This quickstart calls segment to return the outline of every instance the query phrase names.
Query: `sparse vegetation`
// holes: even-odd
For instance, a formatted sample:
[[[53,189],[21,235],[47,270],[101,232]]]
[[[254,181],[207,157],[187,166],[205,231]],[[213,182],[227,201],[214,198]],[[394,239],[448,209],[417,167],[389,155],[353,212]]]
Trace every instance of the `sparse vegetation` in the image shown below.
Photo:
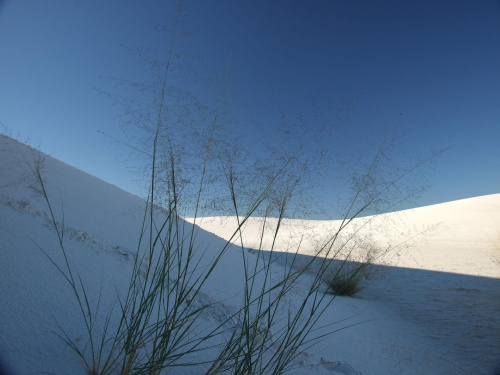
[[[301,162],[299,157],[308,140],[297,147],[277,155],[272,153],[273,165],[264,165],[262,160],[241,168],[236,158],[217,136],[225,81],[202,143],[204,148],[197,148],[199,170],[187,178],[182,167],[183,160],[169,123],[163,119],[169,109],[167,103],[168,79],[172,46],[162,77],[156,112],[156,125],[142,130],[152,133],[149,187],[133,268],[126,295],[116,295],[115,307],[102,312],[100,296],[96,306],[91,305],[88,291],[69,260],[63,234],[64,220],[58,221],[38,163],[32,171],[38,183],[38,192],[46,201],[64,260],[63,265],[48,257],[69,285],[78,305],[86,330],[84,340],[74,340],[62,331],[61,337],[84,363],[89,374],[160,374],[179,366],[198,367],[208,374],[226,373],[239,374],[281,374],[293,367],[296,356],[329,333],[328,329],[318,332],[314,330],[320,318],[334,300],[320,288],[325,280],[336,294],[353,295],[358,291],[369,265],[369,260],[360,264],[343,262],[340,268],[335,268],[338,240],[355,218],[372,208],[380,212],[389,207],[381,197],[412,169],[377,183],[375,177],[381,152],[365,174],[355,179],[355,192],[340,227],[322,243],[320,251],[297,271],[296,258],[301,249],[300,241],[290,252],[295,255],[287,265],[280,269],[282,277],[278,280],[274,277],[275,264],[272,256],[281,227],[294,196],[302,191],[300,183],[307,175],[307,162]],[[235,238],[240,238],[242,272],[243,276],[241,304],[208,330],[198,330],[201,318],[214,304],[197,303],[205,288]],[[199,247],[196,226],[187,225],[181,218],[181,208],[189,207],[196,223],[200,210],[211,202],[220,203],[225,197],[239,223],[230,240],[217,250]],[[272,234],[271,257],[264,257],[261,246],[253,256],[246,251],[241,231],[246,221],[256,215],[263,217],[263,234],[267,218],[278,218]],[[304,286],[305,294],[299,306],[289,306],[287,302],[293,287],[314,263],[315,272]],[[213,183],[217,184],[218,191],[217,202],[206,197],[208,191],[213,192]],[[252,189],[247,188],[248,179],[243,175],[256,177]],[[213,355],[213,347],[218,348],[218,355]],[[218,181],[212,176],[218,170]]]
[[[238,182],[230,168],[226,172],[226,182],[238,223],[231,239],[215,252],[200,248],[196,240],[196,227],[187,225],[179,216],[178,207],[183,196],[179,193],[175,170],[175,157],[171,154],[166,193],[167,205],[162,207],[154,203],[157,190],[157,137],[154,138],[151,171],[151,185],[143,220],[132,273],[126,295],[117,295],[114,305],[119,313],[116,321],[115,309],[102,311],[100,296],[96,306],[91,305],[88,291],[69,260],[64,242],[64,222],[60,223],[53,212],[39,163],[34,168],[39,193],[46,201],[64,260],[62,265],[49,258],[68,283],[77,301],[86,330],[83,340],[70,338],[63,330],[60,336],[84,363],[89,374],[160,374],[175,366],[194,366],[209,374],[224,373],[281,374],[296,366],[294,360],[298,354],[329,333],[328,329],[316,332],[316,324],[334,300],[320,288],[326,279],[335,294],[353,295],[358,291],[370,263],[344,263],[336,270],[334,262],[346,244],[338,246],[339,239],[355,218],[371,205],[367,200],[353,215],[349,210],[340,227],[326,239],[317,254],[296,270],[296,258],[300,251],[300,243],[291,251],[293,255],[290,262],[280,269],[282,277],[278,280],[272,276],[276,268],[273,258],[274,242],[278,236],[296,181],[285,183],[291,159],[286,160],[270,179],[260,195],[242,210],[236,186]],[[199,297],[235,238],[240,238],[243,285],[241,306],[227,313],[224,318],[202,334],[196,333],[204,313],[214,305],[198,303]],[[249,254],[240,235],[245,222],[260,209],[268,214],[263,219],[263,234],[267,218],[277,213],[278,220],[273,232],[273,244],[270,257],[265,257],[260,247],[255,254]],[[312,266],[316,271],[304,286],[305,292],[301,304],[292,308],[287,302],[293,287]],[[197,213],[203,192],[207,158],[199,182],[195,209]],[[281,188],[282,200],[276,201],[276,186]],[[206,151],[208,156],[213,141],[209,140]],[[355,232],[346,236],[347,242],[356,236]],[[158,134],[163,130],[159,121],[157,129]],[[218,348],[218,355],[213,355],[213,347]],[[359,192],[352,203],[357,204]]]
[[[366,280],[369,263],[356,263],[343,261],[338,265],[334,265],[324,274],[324,281],[327,286],[329,291],[336,295],[343,296],[353,296],[363,289],[364,283]]]

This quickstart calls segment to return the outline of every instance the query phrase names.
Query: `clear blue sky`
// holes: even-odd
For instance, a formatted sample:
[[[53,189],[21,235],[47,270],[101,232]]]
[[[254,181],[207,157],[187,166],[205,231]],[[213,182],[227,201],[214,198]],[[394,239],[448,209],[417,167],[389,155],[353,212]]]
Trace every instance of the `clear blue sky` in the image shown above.
[[[353,149],[364,144],[373,145],[381,133],[398,121],[407,153],[424,155],[433,149],[450,148],[436,162],[428,180],[432,186],[417,204],[424,205],[500,192],[500,2],[491,0],[409,1],[400,0],[354,1],[280,1],[186,0],[175,47],[196,71],[204,77],[222,77],[231,55],[230,95],[227,100],[235,126],[250,132],[263,131],[272,133],[282,114],[292,120],[299,111],[313,124],[316,111],[329,116],[328,108],[338,108],[348,100],[362,93],[342,116],[340,124],[345,142],[353,142]],[[172,1],[132,1],[0,0],[0,121],[23,138],[30,137],[31,143],[57,158],[133,193],[139,193],[133,174],[129,173],[130,160],[100,132],[121,137],[118,116],[122,110],[99,91],[121,92],[107,77],[135,81],[151,80],[147,64],[131,52],[140,48],[149,56],[165,59],[170,41],[168,31],[174,15]],[[219,78],[195,94],[210,101],[220,85]]]

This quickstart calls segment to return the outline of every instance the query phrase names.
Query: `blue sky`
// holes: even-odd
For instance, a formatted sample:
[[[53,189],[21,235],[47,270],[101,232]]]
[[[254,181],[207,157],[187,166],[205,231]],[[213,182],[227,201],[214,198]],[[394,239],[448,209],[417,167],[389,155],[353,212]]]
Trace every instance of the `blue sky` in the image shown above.
[[[273,136],[283,116],[292,123],[299,112],[307,121],[305,126],[317,127],[317,114],[334,119],[335,109],[351,103],[336,124],[342,135],[342,147],[352,150],[373,148],[387,130],[397,122],[403,149],[409,155],[425,155],[433,150],[450,148],[433,163],[434,171],[428,174],[431,187],[416,204],[424,205],[500,192],[500,1],[271,1],[187,0],[184,4],[174,48],[199,79],[188,86],[204,101],[211,103],[219,90],[229,58],[231,65],[226,102],[232,127],[248,133],[251,141],[258,132]],[[120,137],[119,115],[124,111],[102,92],[119,95],[124,88],[116,85],[117,80],[146,82],[151,80],[150,70],[137,51],[160,60],[167,57],[174,9],[170,1],[127,1],[7,0],[0,3],[0,120],[5,126],[53,156],[131,192],[140,194],[127,154],[101,133]]]

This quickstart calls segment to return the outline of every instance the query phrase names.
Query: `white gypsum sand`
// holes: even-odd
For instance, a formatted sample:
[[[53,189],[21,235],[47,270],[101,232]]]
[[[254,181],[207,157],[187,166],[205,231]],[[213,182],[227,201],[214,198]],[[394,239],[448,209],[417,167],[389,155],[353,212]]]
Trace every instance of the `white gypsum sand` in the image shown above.
[[[380,261],[380,277],[370,281],[357,298],[337,297],[317,326],[325,330],[339,329],[297,358],[295,374],[315,373],[320,374],[490,374],[499,360],[499,265],[492,260],[498,253],[498,209],[500,194],[416,209],[405,214],[406,232],[412,232],[417,227],[443,222],[439,228],[427,233],[424,243],[417,240],[412,248],[396,250]],[[49,214],[43,201],[36,199],[29,187],[30,179],[23,161],[36,159],[38,152],[0,135],[0,277],[2,288],[0,294],[0,353],[2,364],[15,374],[46,372],[62,374],[85,374],[84,367],[73,351],[57,336],[63,328],[70,338],[84,344],[85,332],[74,297],[66,281],[39,249],[44,249],[57,263],[62,261],[54,229],[50,225]],[[89,297],[94,306],[101,292],[101,311],[105,311],[127,287],[144,207],[141,199],[50,157],[46,157],[44,174],[56,216],[61,220],[64,211],[65,242],[71,263],[89,292]],[[199,321],[199,330],[211,328],[226,314],[236,309],[241,300],[241,251],[236,245],[228,251],[198,298],[200,304],[209,304],[213,309]],[[220,229],[228,219],[216,218],[198,224],[209,231],[199,230],[197,238],[208,259],[220,247],[227,229]],[[280,240],[283,251],[290,249],[297,239],[294,235],[303,228],[320,234],[334,222],[297,222],[288,223]],[[286,318],[287,309],[299,305],[308,279],[307,275],[294,288],[281,314]],[[203,374],[203,366],[171,369],[170,374]],[[251,221],[244,234],[248,239],[244,246],[255,246]],[[303,245],[305,256],[314,249],[315,241]],[[275,265],[273,277],[280,278],[280,265]],[[208,351],[203,354],[207,359],[215,353]],[[248,260],[255,256],[248,250]]]
[[[433,353],[458,365],[460,369],[474,373],[491,373],[494,365],[500,363],[500,231],[500,194],[495,194],[380,215],[376,218],[370,217],[355,219],[355,228],[368,223],[360,232],[382,250],[391,244],[393,248],[374,261],[378,276],[366,283],[366,287],[359,295],[364,300],[375,301],[397,315],[398,319],[416,324],[415,329],[428,340]],[[310,255],[315,252],[317,242],[339,227],[341,221],[290,220],[283,222],[284,229],[274,250],[286,252],[295,251],[297,242],[301,241],[300,254]],[[224,238],[237,221],[234,217],[209,217],[198,219],[197,224],[208,231]],[[245,239],[258,238],[261,231],[262,220],[252,218],[241,233]],[[425,349],[409,349],[403,345],[399,350],[395,342],[379,342],[389,351],[408,350],[408,362],[415,362],[412,352]],[[270,246],[269,236],[268,241],[264,241],[263,248],[268,250]],[[268,220],[269,228],[274,224]]]

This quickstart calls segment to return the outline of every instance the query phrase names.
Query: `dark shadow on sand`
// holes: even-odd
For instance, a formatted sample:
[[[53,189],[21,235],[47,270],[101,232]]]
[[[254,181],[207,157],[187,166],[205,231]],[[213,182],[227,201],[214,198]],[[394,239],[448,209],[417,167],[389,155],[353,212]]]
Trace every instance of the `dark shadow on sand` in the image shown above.
[[[372,265],[372,276],[365,282],[363,290],[354,297],[371,301],[381,307],[393,311],[402,319],[414,325],[443,351],[439,355],[447,356],[450,360],[460,362],[459,366],[472,374],[494,374],[500,363],[500,279],[486,277],[382,265]],[[273,252],[273,259],[279,264],[291,264],[294,254]],[[298,268],[304,266],[310,262],[313,257],[305,255],[297,255],[294,265]],[[313,264],[309,271],[314,273],[318,266]],[[269,259],[271,253],[265,250],[263,254]],[[317,264],[322,259],[316,259]]]

